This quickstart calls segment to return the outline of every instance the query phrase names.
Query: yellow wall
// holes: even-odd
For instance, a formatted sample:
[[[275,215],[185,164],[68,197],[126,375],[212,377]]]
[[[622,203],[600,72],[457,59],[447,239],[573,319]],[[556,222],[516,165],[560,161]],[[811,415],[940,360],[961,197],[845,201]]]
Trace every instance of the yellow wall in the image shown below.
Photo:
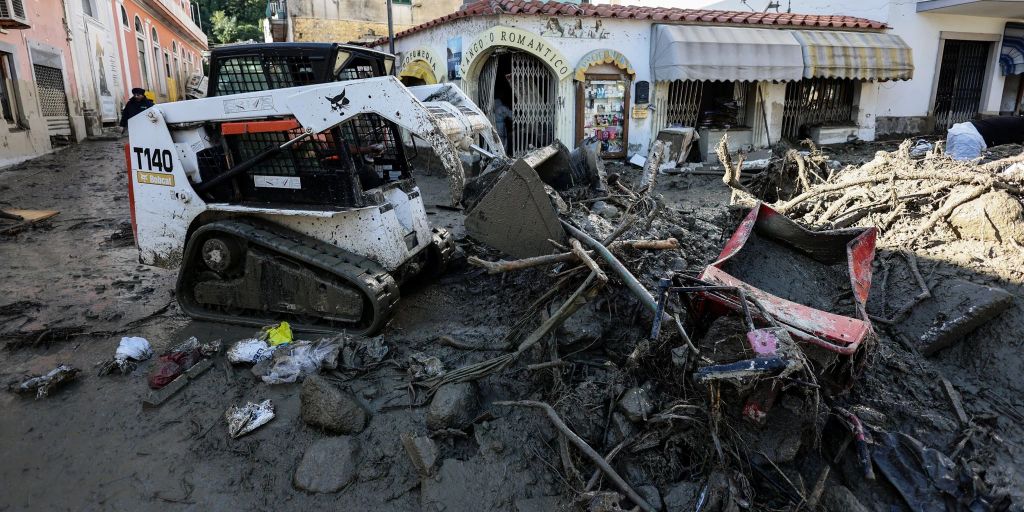
[[[354,41],[374,41],[383,37],[387,37],[388,32],[387,24],[369,21],[341,20],[336,20],[312,18],[300,18],[296,17],[292,19],[293,27],[294,41],[317,42],[337,42],[344,43]],[[410,27],[409,26],[395,25],[395,33]]]

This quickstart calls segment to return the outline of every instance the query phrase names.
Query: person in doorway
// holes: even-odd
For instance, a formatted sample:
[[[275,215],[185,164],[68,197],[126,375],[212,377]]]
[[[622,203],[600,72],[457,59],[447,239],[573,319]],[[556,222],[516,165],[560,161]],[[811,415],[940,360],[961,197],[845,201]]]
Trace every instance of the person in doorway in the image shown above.
[[[980,157],[982,152],[989,147],[1007,144],[1024,144],[1024,117],[1018,116],[1001,116],[955,124],[949,129],[946,144],[946,154],[957,160],[971,160]]]
[[[495,98],[494,103],[494,118],[499,137],[503,145],[506,149],[506,153],[510,151],[510,142],[508,136],[508,124],[512,122],[513,116],[512,110],[499,98]]]
[[[154,102],[147,98],[145,89],[139,88],[132,88],[132,96],[127,102],[122,112],[120,124],[122,128],[122,134],[126,131],[128,120],[136,115],[153,106]]]

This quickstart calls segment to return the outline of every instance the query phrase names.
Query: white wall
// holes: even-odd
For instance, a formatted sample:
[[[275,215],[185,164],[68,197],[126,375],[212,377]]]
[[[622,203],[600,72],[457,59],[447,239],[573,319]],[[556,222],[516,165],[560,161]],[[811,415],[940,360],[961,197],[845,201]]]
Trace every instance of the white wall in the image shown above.
[[[843,15],[861,17],[887,23],[894,33],[902,37],[913,50],[915,69],[914,80],[899,82],[886,82],[879,85],[877,117],[909,117],[930,115],[938,66],[941,32],[955,32],[996,35],[1001,36],[1010,18],[993,18],[916,12],[917,2],[908,0],[792,0],[792,9],[794,13]],[[998,48],[991,59],[988,86],[981,106],[982,114],[999,114],[1005,83],[996,65]],[[738,0],[725,0],[711,4],[709,8],[750,11]],[[764,0],[750,0],[750,4],[756,8],[767,4]]]

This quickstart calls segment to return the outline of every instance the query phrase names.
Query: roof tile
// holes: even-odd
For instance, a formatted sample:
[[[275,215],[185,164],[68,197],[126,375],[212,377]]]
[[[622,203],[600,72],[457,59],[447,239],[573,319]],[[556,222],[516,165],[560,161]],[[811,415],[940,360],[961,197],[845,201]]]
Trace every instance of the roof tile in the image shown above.
[[[879,30],[888,28],[885,23],[863,18],[833,15],[814,15],[779,13],[765,13],[659,7],[642,7],[625,5],[591,4],[578,5],[550,0],[478,0],[467,5],[458,11],[396,33],[396,39],[454,20],[471,17],[503,14],[524,15],[571,15],[604,18],[645,19],[660,21],[695,22],[726,24],[834,28],[845,28]],[[381,39],[374,44],[379,45],[386,43],[387,39]]]

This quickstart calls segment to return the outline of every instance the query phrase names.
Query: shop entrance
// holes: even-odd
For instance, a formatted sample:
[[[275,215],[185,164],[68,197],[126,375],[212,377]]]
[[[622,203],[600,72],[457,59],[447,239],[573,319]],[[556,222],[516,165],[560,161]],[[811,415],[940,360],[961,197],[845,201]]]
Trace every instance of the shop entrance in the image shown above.
[[[949,128],[953,125],[971,120],[980,112],[987,66],[992,43],[981,41],[957,40],[945,40],[935,97],[934,112],[936,120],[936,128],[941,131]]]
[[[551,144],[555,139],[556,101],[558,80],[542,61],[528,53],[503,48],[494,51],[484,64],[480,74],[478,88],[478,106],[486,113],[497,130],[507,153],[515,157],[521,156],[531,150]]]
[[[576,134],[577,142],[592,138],[600,142],[601,156],[609,158],[625,157],[628,141],[628,124],[630,104],[630,80],[615,67],[607,65],[592,66],[584,76],[584,80],[577,83],[577,127]]]

